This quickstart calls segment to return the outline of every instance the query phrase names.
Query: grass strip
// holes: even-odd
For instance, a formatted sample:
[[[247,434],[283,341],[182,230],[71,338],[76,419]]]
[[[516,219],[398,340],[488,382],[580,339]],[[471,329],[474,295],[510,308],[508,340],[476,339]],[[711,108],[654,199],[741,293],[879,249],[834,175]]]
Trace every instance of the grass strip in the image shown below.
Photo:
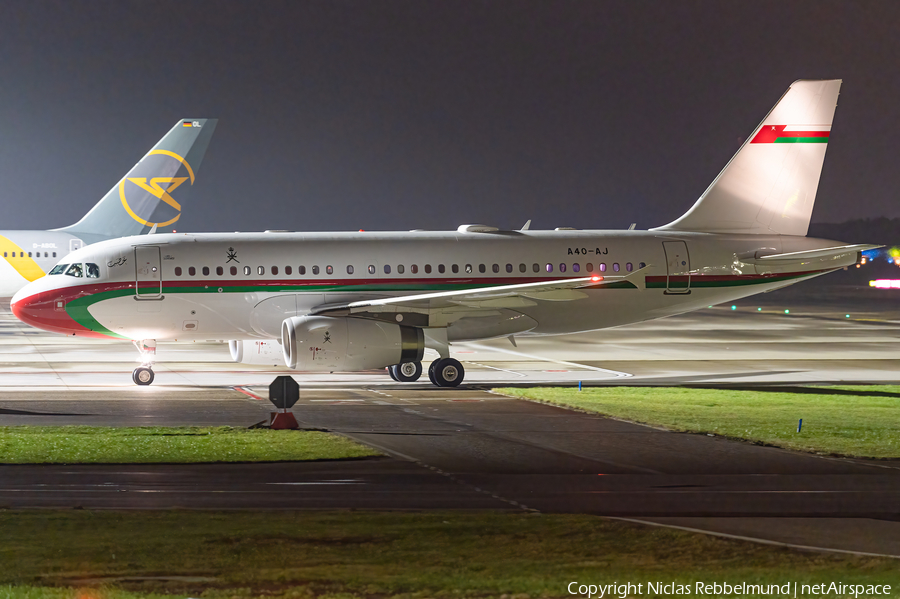
[[[95,463],[195,463],[297,461],[357,458],[381,455],[376,451],[341,436],[323,432],[235,428],[227,427],[144,427],[123,428],[76,426],[12,426],[0,428],[0,464],[44,463],[86,464]]]
[[[494,389],[499,393],[577,408],[635,422],[659,426],[678,431],[709,433],[808,452],[870,458],[900,458],[900,386],[843,386],[839,387],[808,387],[748,390],[665,387],[596,387],[583,389],[544,387]],[[802,430],[797,433],[798,421],[803,418]]]
[[[48,512],[0,511],[0,586],[0,597],[39,599],[126,599],[130,593],[167,593],[206,598],[280,597],[301,598],[363,597],[566,597],[568,583],[657,582],[688,584],[722,581],[762,584],[811,583],[835,580],[849,584],[892,584],[894,595],[900,590],[900,572],[896,560],[799,551],[679,531],[605,520],[588,515],[542,515],[470,512],[389,513],[373,512]],[[76,589],[88,586],[106,578],[101,591],[76,591],[61,595],[54,585]],[[138,580],[150,576],[196,577],[194,581]]]

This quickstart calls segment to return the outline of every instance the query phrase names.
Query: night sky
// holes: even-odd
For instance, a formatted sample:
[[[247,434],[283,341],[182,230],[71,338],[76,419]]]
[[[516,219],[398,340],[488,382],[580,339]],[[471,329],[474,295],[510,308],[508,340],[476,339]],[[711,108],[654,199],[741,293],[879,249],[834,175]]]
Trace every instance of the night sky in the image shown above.
[[[832,223],[856,217],[900,216],[900,152],[900,2],[891,2],[549,1],[322,1],[312,2],[0,0],[0,229],[63,227],[77,220],[181,117],[216,117],[220,120],[178,228],[192,231],[452,229],[465,222],[517,228],[530,218],[534,227],[624,228],[635,221],[640,229],[666,224],[688,209],[794,79],[841,78],[844,82],[812,220]]]

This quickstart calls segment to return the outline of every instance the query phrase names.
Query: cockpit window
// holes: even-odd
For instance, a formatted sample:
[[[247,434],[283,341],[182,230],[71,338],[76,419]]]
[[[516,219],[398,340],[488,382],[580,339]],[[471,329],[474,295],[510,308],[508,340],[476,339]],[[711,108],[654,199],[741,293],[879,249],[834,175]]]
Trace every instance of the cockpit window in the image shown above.
[[[100,269],[98,265],[94,263],[85,263],[85,272],[87,278],[100,278]]]
[[[68,269],[65,273],[66,275],[75,277],[79,277],[79,278],[83,276],[83,268],[81,263],[73,263]]]
[[[69,265],[67,264],[58,264],[47,274],[52,275],[56,275],[63,274]]]

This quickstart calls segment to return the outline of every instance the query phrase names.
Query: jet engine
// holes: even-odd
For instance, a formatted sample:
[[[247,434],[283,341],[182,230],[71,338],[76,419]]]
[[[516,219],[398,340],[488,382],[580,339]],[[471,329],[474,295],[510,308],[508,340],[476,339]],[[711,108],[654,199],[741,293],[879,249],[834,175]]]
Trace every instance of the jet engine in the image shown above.
[[[231,340],[229,343],[229,348],[232,359],[236,362],[245,364],[268,365],[277,366],[283,361],[283,356],[281,346],[276,340]]]
[[[285,319],[282,324],[282,347],[285,364],[291,369],[310,372],[355,371],[380,368],[400,363],[421,361],[424,351],[424,335],[422,329],[385,322],[354,318],[318,316],[300,316]]]

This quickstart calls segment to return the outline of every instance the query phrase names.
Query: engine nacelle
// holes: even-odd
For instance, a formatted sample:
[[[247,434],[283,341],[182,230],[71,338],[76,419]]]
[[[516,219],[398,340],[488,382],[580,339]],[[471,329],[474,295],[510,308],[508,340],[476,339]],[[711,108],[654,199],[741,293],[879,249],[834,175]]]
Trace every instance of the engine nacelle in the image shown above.
[[[355,371],[380,368],[404,362],[421,361],[424,351],[424,335],[422,329],[378,321],[354,318],[318,316],[302,316],[285,319],[282,324],[282,347],[285,365],[291,369],[310,372]]]
[[[236,362],[247,364],[279,366],[283,361],[283,356],[281,345],[275,340],[231,340],[229,343],[229,348],[232,359]]]

